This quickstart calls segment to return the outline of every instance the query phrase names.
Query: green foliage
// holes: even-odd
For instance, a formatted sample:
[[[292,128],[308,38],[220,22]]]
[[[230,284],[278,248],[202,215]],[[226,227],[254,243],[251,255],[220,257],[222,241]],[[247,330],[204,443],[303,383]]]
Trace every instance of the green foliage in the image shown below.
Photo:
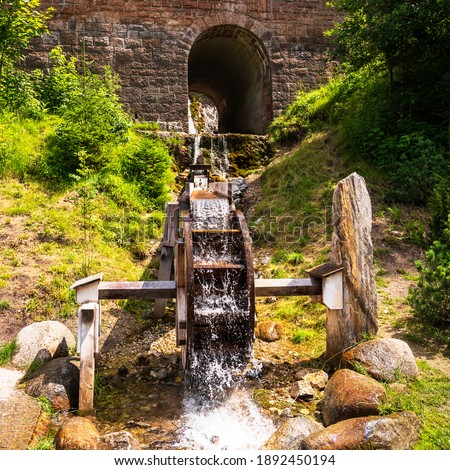
[[[433,190],[430,200],[430,206],[432,217],[430,226],[432,238],[436,240],[445,240],[445,232],[450,214],[450,165],[447,171],[435,176],[436,183]]]
[[[49,174],[67,178],[81,167],[81,156],[85,165],[97,171],[105,168],[109,162],[108,155],[102,152],[102,147],[109,143],[119,143],[126,138],[127,130],[131,124],[131,120],[123,110],[116,93],[119,86],[117,78],[108,67],[104,69],[103,75],[95,74],[88,69],[86,63],[82,61],[82,71],[78,73],[73,61],[64,62],[61,58],[63,63],[62,68],[66,71],[57,75],[65,77],[64,85],[58,87],[61,94],[52,95],[55,102],[60,102],[59,111],[63,120],[49,141],[46,162],[49,168]],[[70,83],[70,89],[63,88]]]
[[[44,11],[40,11],[40,0],[10,0],[7,2],[2,2],[0,9],[0,81],[5,73],[5,66],[14,64],[23,57],[23,52],[28,46],[32,38],[40,36],[47,31],[46,23],[50,18],[54,8],[49,8]]]
[[[338,78],[319,88],[311,91],[300,90],[296,99],[286,110],[271,123],[269,131],[274,142],[293,141],[300,140],[305,137],[308,133],[321,128],[320,124],[323,119],[330,111],[331,107],[336,101],[342,90],[342,79]]]
[[[158,139],[135,136],[124,148],[124,152],[120,155],[120,163],[125,180],[133,183],[139,190],[140,195],[150,204],[156,208],[162,208],[167,199],[168,193],[168,186],[173,180],[173,175],[170,170],[172,165],[172,160],[165,143]]]
[[[450,62],[449,58],[450,30],[450,5],[449,1],[431,0],[412,2],[408,0],[334,0],[330,4],[338,10],[345,13],[345,18],[328,33],[334,40],[339,58],[358,68],[378,60],[389,74],[390,109],[396,113],[398,119],[411,119],[418,122],[428,122],[438,126],[448,144],[448,127],[450,98],[448,91],[450,84]]]
[[[426,253],[426,265],[421,261],[417,261],[416,265],[420,275],[417,288],[410,289],[408,300],[414,310],[414,312],[419,318],[437,326],[444,326],[450,324],[450,216],[446,228],[444,231],[442,241],[435,241]]]
[[[22,179],[30,172],[37,163],[44,148],[46,136],[53,131],[55,120],[51,118],[46,118],[41,120],[37,120],[19,117],[13,114],[4,112],[0,117],[0,178],[9,175]]]
[[[14,341],[7,342],[7,343],[0,346],[0,366],[2,366],[8,363],[17,350],[18,347],[15,339]]]
[[[391,188],[386,197],[397,201],[424,204],[428,199],[434,182],[435,176],[445,172],[447,166],[448,154],[444,148],[428,137],[422,131],[399,135],[384,135],[380,131],[378,147],[373,151],[373,156],[380,169],[390,175]]]

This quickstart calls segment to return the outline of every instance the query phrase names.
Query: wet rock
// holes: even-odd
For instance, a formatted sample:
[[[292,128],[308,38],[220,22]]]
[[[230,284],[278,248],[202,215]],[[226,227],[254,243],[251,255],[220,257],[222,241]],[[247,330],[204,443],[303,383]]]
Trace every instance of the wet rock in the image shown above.
[[[412,449],[419,438],[420,422],[417,416],[411,412],[400,412],[385,416],[373,416],[354,418],[338,422],[321,431],[310,434],[303,442],[303,449],[312,450],[366,450],[370,449],[403,450]]]
[[[299,380],[291,385],[290,389],[289,394],[293,399],[297,400],[306,401],[310,401],[314,399],[315,395],[315,391],[313,387],[307,381],[303,380]]]
[[[287,419],[277,430],[261,448],[264,450],[296,450],[300,449],[305,438],[312,434],[322,430],[324,426],[310,418],[299,416],[298,417]]]
[[[86,418],[80,417],[75,417],[66,421],[59,429],[55,437],[55,445],[57,450],[94,450],[98,449],[98,441],[100,436],[95,425],[91,421]]]
[[[58,358],[52,360],[44,365],[32,374],[24,381],[26,393],[34,397],[45,396],[50,402],[55,410],[66,410],[78,408],[79,378],[79,360],[76,358]]]
[[[141,448],[139,441],[134,438],[129,432],[125,431],[118,431],[120,432],[115,432],[104,435],[99,438],[98,448],[102,450],[140,450]]]
[[[16,338],[18,349],[17,353],[12,357],[12,364],[17,367],[27,367],[35,360],[45,362],[53,358],[68,356],[70,350],[76,347],[76,341],[74,336],[70,330],[62,323],[55,321],[44,321],[31,324],[21,330]]]
[[[324,371],[320,369],[305,368],[300,370],[295,374],[295,378],[297,381],[302,380],[306,381],[315,389],[320,390],[324,389],[329,378],[328,374]]]
[[[414,356],[410,348],[406,342],[393,338],[380,338],[361,343],[344,353],[343,358],[347,366],[353,363],[357,363],[363,366],[371,376],[378,380],[390,381],[391,382],[397,380],[400,375],[409,378],[416,378],[419,372]]]
[[[385,391],[384,387],[372,378],[363,375],[347,369],[342,369],[335,372],[327,384],[324,391],[324,396],[321,409],[325,426],[328,426],[337,422],[351,418],[363,416],[375,415],[379,413],[379,406],[385,395]]]
[[[283,328],[281,323],[276,321],[263,321],[265,322],[258,323],[256,327],[255,332],[256,338],[266,342],[273,342],[281,339],[282,332]]]

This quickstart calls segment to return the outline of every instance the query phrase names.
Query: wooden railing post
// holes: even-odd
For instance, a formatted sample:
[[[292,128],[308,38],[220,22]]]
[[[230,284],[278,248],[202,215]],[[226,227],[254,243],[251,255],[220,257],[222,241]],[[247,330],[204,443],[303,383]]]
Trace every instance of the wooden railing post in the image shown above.
[[[80,355],[80,373],[79,396],[79,412],[81,415],[92,414],[94,407],[94,390],[95,368],[95,355],[98,351],[98,341],[100,318],[100,305],[95,302],[90,302],[81,305],[79,310],[78,329],[79,334],[78,339],[78,351]]]

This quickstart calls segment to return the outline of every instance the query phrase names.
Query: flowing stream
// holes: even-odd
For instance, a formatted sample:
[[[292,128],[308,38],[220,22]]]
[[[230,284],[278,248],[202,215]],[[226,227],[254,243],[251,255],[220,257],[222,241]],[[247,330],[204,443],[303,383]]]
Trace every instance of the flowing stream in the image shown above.
[[[183,448],[198,449],[257,449],[266,442],[275,429],[272,421],[261,413],[244,386],[243,371],[251,354],[251,344],[246,345],[250,351],[229,351],[226,347],[220,348],[219,325],[226,323],[228,331],[239,336],[239,329],[250,313],[250,304],[247,290],[240,285],[239,269],[242,269],[240,254],[236,252],[230,232],[219,232],[230,228],[229,204],[227,199],[216,198],[190,201],[194,229],[207,230],[214,230],[214,236],[208,240],[194,244],[194,260],[200,263],[225,263],[238,267],[221,273],[218,282],[209,269],[195,273],[197,283],[201,286],[201,294],[197,295],[194,302],[194,317],[208,319],[211,329],[209,340],[210,346],[195,352],[191,360],[188,381],[187,393],[183,401],[182,423],[178,445]]]

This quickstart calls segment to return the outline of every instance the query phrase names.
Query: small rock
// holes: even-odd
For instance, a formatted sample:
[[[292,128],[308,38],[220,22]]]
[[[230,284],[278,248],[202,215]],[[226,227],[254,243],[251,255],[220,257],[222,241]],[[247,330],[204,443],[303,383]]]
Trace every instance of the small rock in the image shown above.
[[[78,408],[79,378],[79,360],[76,358],[58,358],[52,360],[44,365],[32,374],[24,381],[26,393],[34,397],[45,396],[50,402],[55,410],[66,410]]]
[[[99,444],[98,448],[102,450],[140,450],[141,446],[139,442],[127,431],[118,431],[120,432],[115,432],[104,435],[99,438]]]
[[[300,411],[301,414],[306,416],[310,415],[310,410],[306,408],[302,408]]]
[[[389,388],[397,393],[402,395],[406,392],[408,388],[406,384],[400,383],[393,383],[389,385]]]
[[[298,371],[295,375],[295,380],[304,380],[308,382],[312,387],[318,390],[322,390],[324,389],[329,378],[327,373],[320,369],[316,369],[306,368]]]
[[[261,448],[264,450],[296,450],[300,449],[304,439],[312,433],[318,432],[323,429],[323,426],[319,423],[309,418],[302,416],[297,416],[299,417],[291,418],[285,421]]]
[[[290,408],[286,408],[281,411],[280,416],[286,417],[287,418],[292,417],[292,410]]]
[[[59,429],[55,437],[55,445],[57,450],[94,450],[98,449],[98,440],[100,436],[94,424],[86,418],[80,417],[75,417],[66,421]]]
[[[258,323],[255,330],[255,334],[257,338],[263,341],[268,342],[273,342],[281,339],[283,327],[281,323],[276,321],[263,321],[265,322]]]
[[[296,400],[307,401],[313,400],[315,395],[315,391],[312,387],[307,381],[303,380],[299,380],[291,385],[290,389],[289,394],[292,398]]]

